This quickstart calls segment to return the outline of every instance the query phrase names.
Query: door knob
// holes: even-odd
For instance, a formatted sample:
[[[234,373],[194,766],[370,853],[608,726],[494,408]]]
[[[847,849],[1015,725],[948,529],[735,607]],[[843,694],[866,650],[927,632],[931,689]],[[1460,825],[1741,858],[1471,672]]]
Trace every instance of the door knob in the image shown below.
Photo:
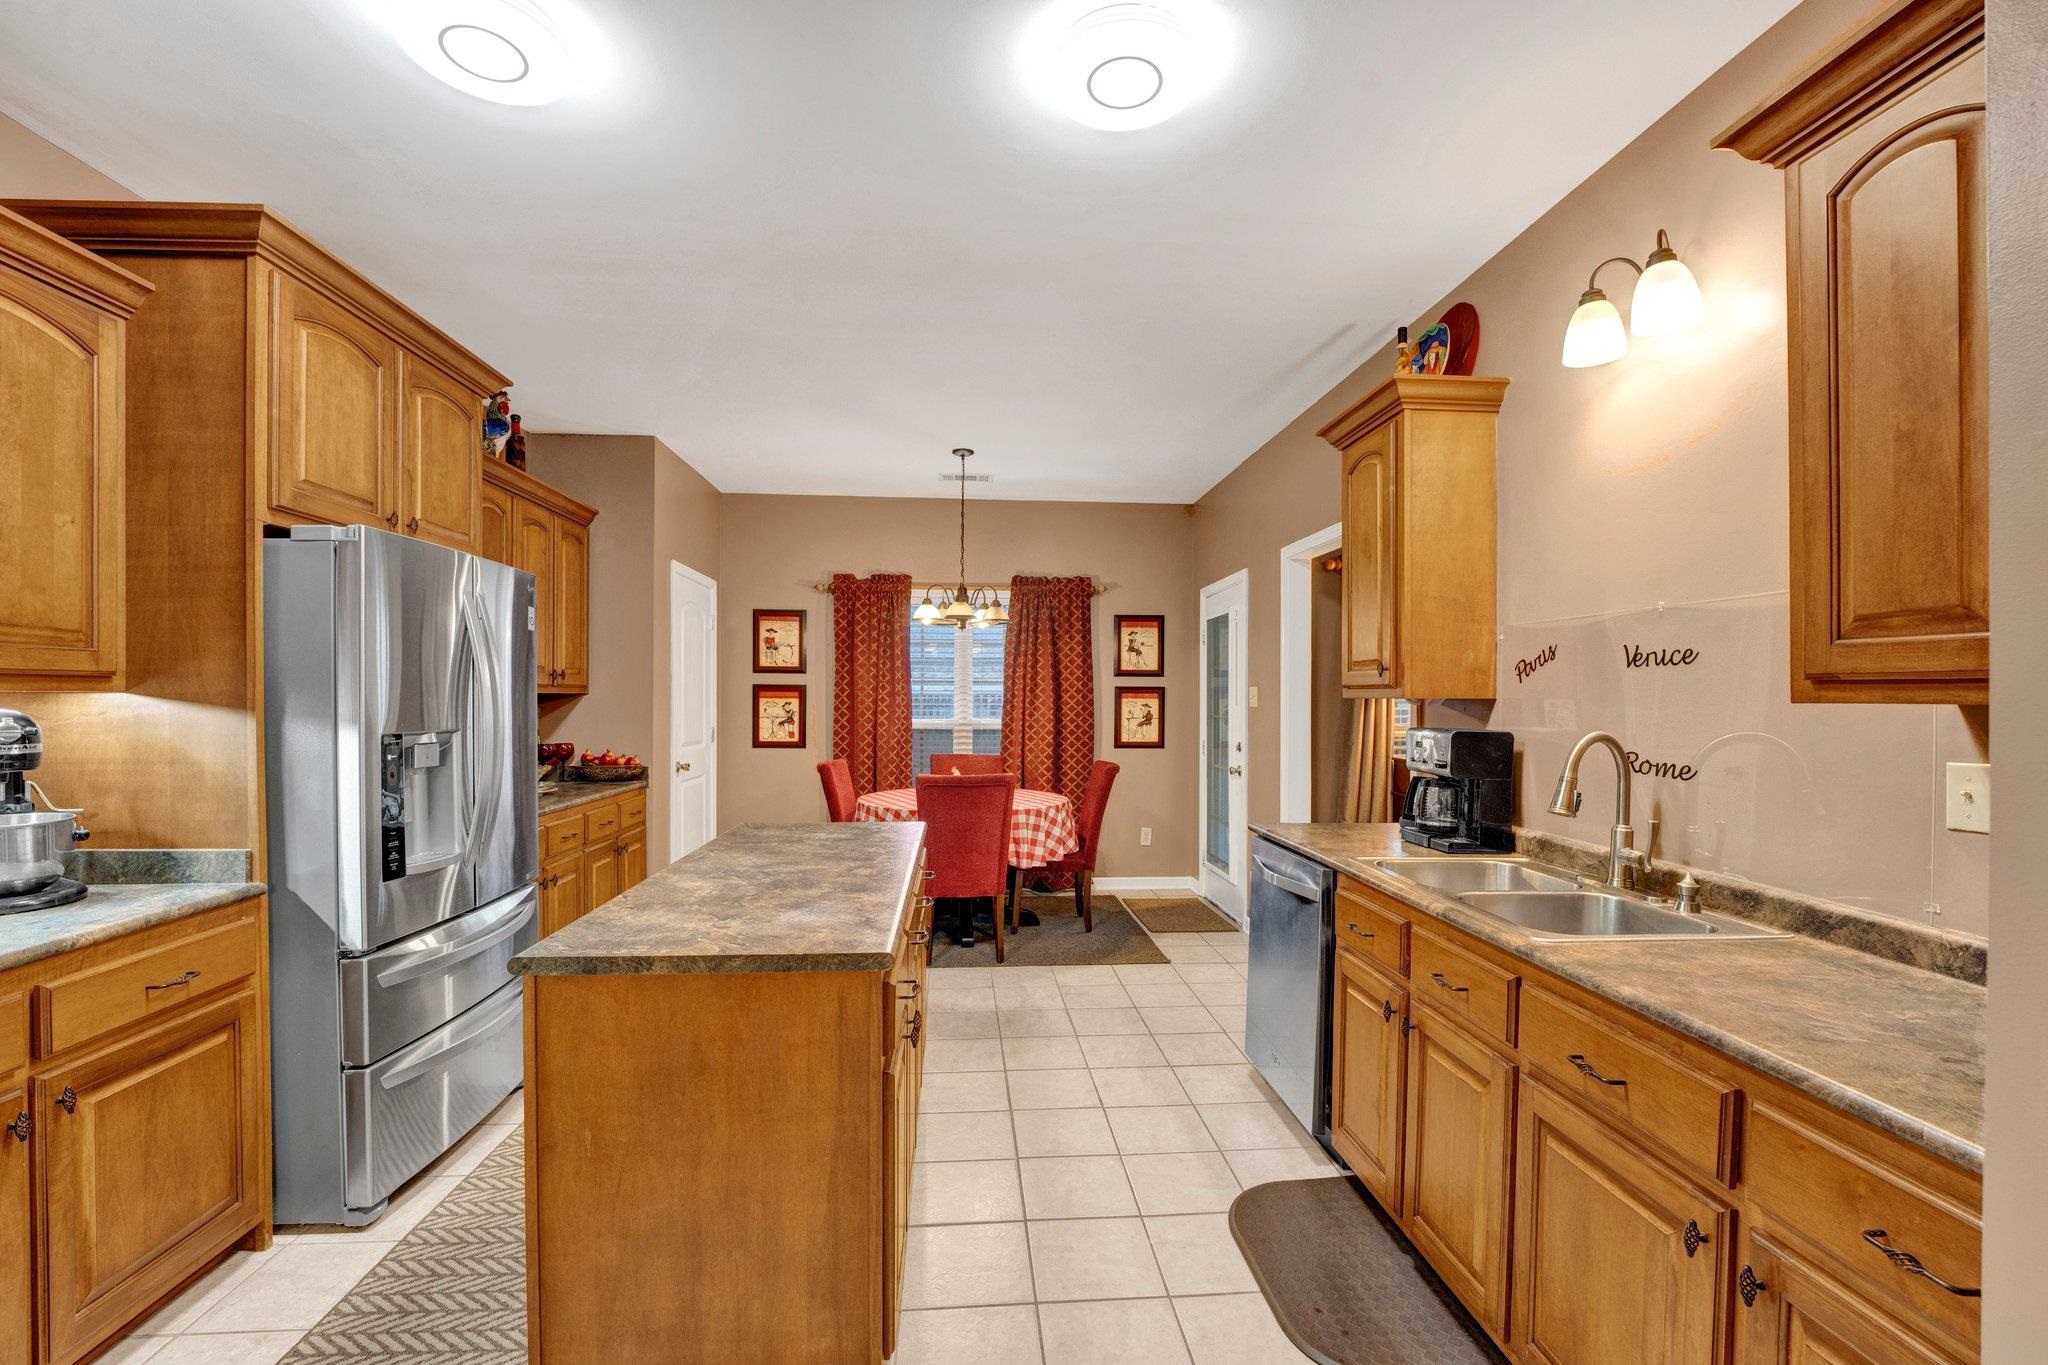
[[[675,765],[675,771],[678,773],[686,773],[692,770],[692,766],[689,762],[679,761]]]
[[[1244,773],[1244,768],[1240,765],[1232,765],[1227,770],[1229,775],[1235,777],[1242,777]]]

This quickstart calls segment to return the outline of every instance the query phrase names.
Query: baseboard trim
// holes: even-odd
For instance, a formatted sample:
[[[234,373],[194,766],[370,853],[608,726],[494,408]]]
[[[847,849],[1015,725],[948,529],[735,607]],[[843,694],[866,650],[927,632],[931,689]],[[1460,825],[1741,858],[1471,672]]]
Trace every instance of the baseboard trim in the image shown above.
[[[1165,892],[1193,895],[1198,894],[1198,884],[1193,877],[1097,877],[1092,884],[1096,890],[1108,893],[1139,892]]]

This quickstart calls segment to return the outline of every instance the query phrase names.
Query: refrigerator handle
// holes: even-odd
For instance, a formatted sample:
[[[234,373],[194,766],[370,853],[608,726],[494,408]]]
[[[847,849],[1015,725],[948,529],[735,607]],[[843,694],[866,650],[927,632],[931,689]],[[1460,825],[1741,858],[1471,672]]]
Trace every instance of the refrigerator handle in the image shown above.
[[[464,620],[474,664],[481,710],[488,712],[488,723],[479,723],[479,746],[487,760],[488,777],[480,782],[471,818],[470,850],[473,861],[494,835],[498,802],[498,790],[504,778],[506,737],[500,696],[501,678],[498,667],[495,642],[479,598],[473,594],[464,599]]]

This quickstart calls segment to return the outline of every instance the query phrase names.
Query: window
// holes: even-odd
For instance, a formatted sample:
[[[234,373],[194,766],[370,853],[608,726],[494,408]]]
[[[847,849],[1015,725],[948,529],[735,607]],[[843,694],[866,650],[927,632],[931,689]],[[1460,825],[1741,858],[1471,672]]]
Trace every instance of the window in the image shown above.
[[[1006,628],[1005,624],[959,628],[943,624],[929,625],[913,621],[910,626],[913,774],[929,774],[933,756],[943,753],[999,754]]]

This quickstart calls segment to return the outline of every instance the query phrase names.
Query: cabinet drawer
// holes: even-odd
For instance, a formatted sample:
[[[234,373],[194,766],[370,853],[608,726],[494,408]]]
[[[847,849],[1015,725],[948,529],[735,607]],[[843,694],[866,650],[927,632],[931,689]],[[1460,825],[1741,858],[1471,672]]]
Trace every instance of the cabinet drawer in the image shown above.
[[[1753,1201],[1774,1215],[1773,1219],[1893,1306],[1939,1326],[1974,1348],[1979,1336],[1979,1297],[1944,1290],[1931,1275],[1957,1288],[1975,1290],[1981,1286],[1981,1225],[1976,1215],[1938,1193],[1779,1110],[1752,1101],[1745,1136],[1743,1179]],[[1892,1261],[1879,1243],[1916,1258],[1924,1274]]]
[[[619,815],[621,830],[643,827],[646,822],[647,794],[644,790],[635,792],[621,798],[619,802]]]
[[[37,1056],[47,1056],[91,1040],[256,974],[262,966],[259,927],[252,917],[181,941],[83,971],[38,987]]]
[[[1725,1184],[1732,1173],[1732,1130],[1739,1092],[1678,1062],[1646,1042],[1634,1038],[1539,989],[1524,990],[1519,1001],[1519,1047],[1528,1063],[1544,1073],[1545,1080],[1603,1115],[1652,1139],[1682,1165]]]
[[[591,806],[585,811],[583,819],[584,838],[588,845],[612,838],[621,827],[619,801],[612,800]]]
[[[545,861],[581,847],[584,841],[584,814],[579,811],[550,817],[541,823],[541,860]]]
[[[1412,930],[1409,950],[1414,995],[1465,1021],[1490,1037],[1510,1046],[1514,1043],[1516,999],[1519,978],[1462,950],[1418,927]]]
[[[1405,975],[1408,969],[1408,924],[1405,918],[1378,903],[1354,883],[1340,882],[1335,897],[1335,925],[1337,942],[1366,957],[1397,976]]]
[[[27,997],[19,992],[0,998],[0,1087],[7,1085],[8,1081],[29,1059]]]

